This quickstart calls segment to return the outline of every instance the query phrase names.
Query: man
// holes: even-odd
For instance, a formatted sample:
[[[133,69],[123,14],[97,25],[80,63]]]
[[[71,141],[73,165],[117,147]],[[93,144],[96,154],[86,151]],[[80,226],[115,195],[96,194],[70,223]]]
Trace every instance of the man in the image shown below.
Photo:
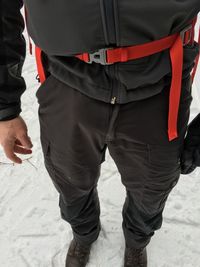
[[[71,224],[74,237],[69,247],[65,263],[65,267],[83,267],[87,264],[92,243],[97,239],[101,228],[100,217],[100,206],[98,197],[97,186],[101,165],[104,160],[107,147],[118,168],[127,193],[123,208],[123,229],[125,240],[124,267],[131,267],[147,266],[147,255],[146,248],[155,231],[162,226],[162,213],[169,193],[177,183],[181,173],[189,173],[200,165],[200,119],[198,115],[188,128],[190,105],[192,100],[191,91],[191,72],[199,51],[199,45],[190,38],[185,42],[185,35],[191,22],[200,10],[199,0],[167,1],[162,0],[122,1],[83,1],[37,1],[25,0],[28,32],[35,43],[41,50],[41,60],[38,64],[41,84],[36,93],[39,105],[38,113],[40,122],[41,140],[45,165],[54,184],[59,193],[59,204],[62,218]],[[22,1],[0,0],[0,141],[8,158],[17,164],[22,162],[16,153],[26,154],[31,153],[32,143],[25,123],[21,116],[20,97],[26,87],[21,72],[25,57],[25,40],[22,34],[24,23],[20,10],[23,5]],[[168,48],[150,55],[128,60],[124,60],[127,55],[121,54],[122,61],[105,65],[105,50],[92,54],[102,48],[112,49],[117,47],[134,46],[160,39],[178,32],[173,44],[178,46],[178,53],[183,52],[183,68],[179,68],[181,61],[180,56],[171,65]],[[171,90],[174,86],[172,82],[178,80],[178,72],[174,78],[173,70],[174,64],[181,73],[181,91],[177,122],[169,111],[175,111],[173,103],[175,98],[171,97]],[[75,56],[90,53],[93,60],[92,64]],[[175,53],[170,49],[171,59]],[[174,90],[179,90],[177,84]],[[187,128],[188,133],[185,139]],[[177,123],[177,133],[175,128]]]

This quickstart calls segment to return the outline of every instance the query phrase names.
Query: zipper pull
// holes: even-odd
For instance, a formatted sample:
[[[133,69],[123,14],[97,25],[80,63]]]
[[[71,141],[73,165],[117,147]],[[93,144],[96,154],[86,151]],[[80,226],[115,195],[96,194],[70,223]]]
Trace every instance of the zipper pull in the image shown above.
[[[115,104],[116,101],[116,97],[112,97],[111,102],[111,104]]]

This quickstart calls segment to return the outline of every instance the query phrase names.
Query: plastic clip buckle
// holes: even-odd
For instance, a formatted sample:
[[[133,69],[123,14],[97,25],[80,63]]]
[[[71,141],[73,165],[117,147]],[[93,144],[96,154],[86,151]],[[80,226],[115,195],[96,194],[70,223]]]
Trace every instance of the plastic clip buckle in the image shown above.
[[[93,53],[89,53],[88,56],[89,54],[89,61],[86,63],[93,63],[91,62],[99,63],[103,65],[109,65],[114,63],[108,63],[107,60],[107,55],[106,53],[107,49],[112,49],[110,48],[103,48],[101,49],[100,49],[97,51]]]
[[[180,36],[182,40],[183,44],[183,46],[188,45],[186,44],[190,43],[192,36],[192,27],[193,25],[192,24],[186,27],[180,32]],[[187,38],[186,34],[188,31],[189,36],[187,39],[186,36]]]

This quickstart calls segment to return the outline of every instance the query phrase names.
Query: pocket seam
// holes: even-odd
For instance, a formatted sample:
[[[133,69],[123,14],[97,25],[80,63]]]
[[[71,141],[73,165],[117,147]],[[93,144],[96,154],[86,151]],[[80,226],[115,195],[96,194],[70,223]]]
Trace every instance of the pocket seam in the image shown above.
[[[44,89],[42,88],[45,86],[52,76],[52,74],[50,74],[45,80],[44,82],[40,84],[35,93],[35,95],[37,98],[38,100],[39,97],[40,92],[39,94],[39,92]]]

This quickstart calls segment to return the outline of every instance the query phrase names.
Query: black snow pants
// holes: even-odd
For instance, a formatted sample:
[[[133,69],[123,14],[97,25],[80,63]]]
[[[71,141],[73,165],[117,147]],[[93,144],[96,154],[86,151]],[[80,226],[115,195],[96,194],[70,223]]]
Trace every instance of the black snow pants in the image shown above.
[[[71,225],[74,237],[81,242],[89,244],[96,240],[101,229],[100,218],[100,205],[98,196],[97,185],[100,175],[101,163],[105,161],[105,153],[107,148],[117,167],[123,184],[126,190],[126,196],[123,207],[122,214],[123,220],[122,227],[126,243],[132,247],[139,248],[147,245],[155,231],[161,227],[162,221],[162,213],[169,193],[177,183],[180,176],[180,154],[183,146],[183,142],[189,120],[190,106],[192,99],[190,81],[189,77],[182,81],[182,89],[178,120],[178,129],[179,137],[169,143],[167,134],[169,95],[169,86],[164,87],[162,92],[149,98],[124,104],[110,104],[89,97],[60,81],[51,74],[38,89],[36,93],[39,105],[38,111],[40,126],[40,136],[44,158],[44,163],[54,185],[59,193],[59,205],[61,213],[61,217]]]

